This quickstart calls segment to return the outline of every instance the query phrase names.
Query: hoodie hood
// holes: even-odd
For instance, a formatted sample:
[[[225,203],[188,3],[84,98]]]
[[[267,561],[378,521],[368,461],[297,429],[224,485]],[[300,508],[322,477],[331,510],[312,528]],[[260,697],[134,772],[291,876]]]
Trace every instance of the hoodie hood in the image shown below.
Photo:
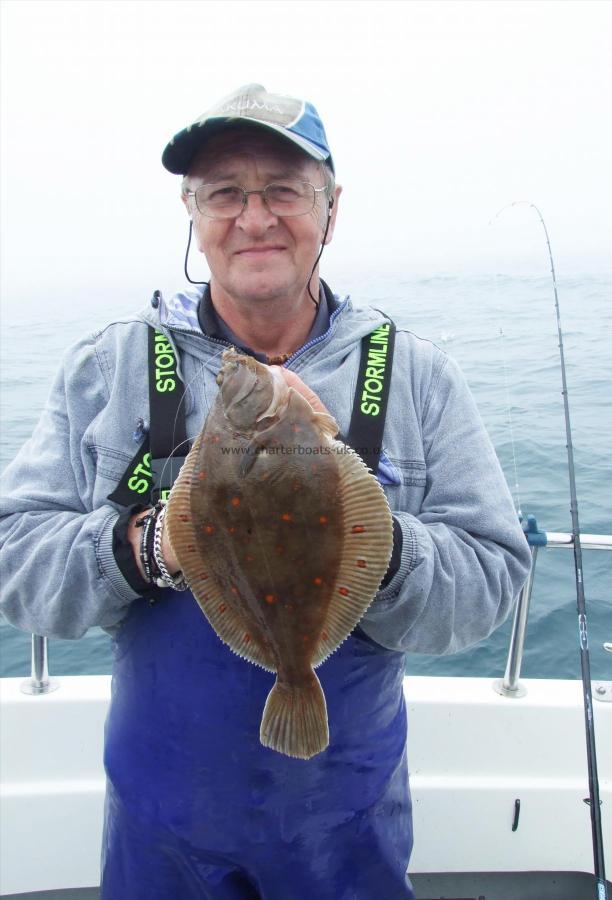
[[[204,293],[205,285],[197,288],[179,291],[166,300],[160,293],[141,313],[141,318],[148,324],[165,333],[181,350],[193,353],[199,357],[208,357],[218,353],[223,342],[206,334],[202,331],[198,317],[198,308]],[[307,360],[311,362],[325,347],[325,366],[329,366],[330,358],[338,354],[340,359],[362,338],[388,319],[384,314],[369,307],[354,307],[349,295],[341,296],[334,293],[332,308],[328,329],[321,335],[297,350],[287,362],[288,367],[299,372]],[[342,329],[337,328],[342,321]]]

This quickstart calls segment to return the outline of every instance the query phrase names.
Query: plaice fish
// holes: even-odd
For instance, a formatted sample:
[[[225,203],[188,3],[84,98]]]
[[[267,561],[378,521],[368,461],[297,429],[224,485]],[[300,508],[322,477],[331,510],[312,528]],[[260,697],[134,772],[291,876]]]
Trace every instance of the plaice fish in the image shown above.
[[[182,468],[168,501],[166,521],[171,544],[196,600],[219,637],[238,655],[278,675],[263,710],[260,738],[263,745],[290,756],[307,759],[328,747],[329,735],[325,698],[315,669],[346,639],[370,604],[387,569],[392,549],[392,519],[384,492],[357,454],[334,439],[339,427],[330,415],[318,412],[273,369],[233,350],[226,350],[217,380],[221,387],[205,423]]]

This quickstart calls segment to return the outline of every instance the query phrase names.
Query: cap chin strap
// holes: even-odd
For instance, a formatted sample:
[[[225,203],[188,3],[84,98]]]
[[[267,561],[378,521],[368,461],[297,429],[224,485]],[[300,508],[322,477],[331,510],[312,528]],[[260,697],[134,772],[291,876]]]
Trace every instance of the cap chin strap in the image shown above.
[[[310,274],[307,285],[308,293],[317,310],[319,305],[319,300],[314,297],[311,290],[311,282],[321,257],[331,221],[331,216],[334,203],[334,198],[329,198],[327,219],[320,249]],[[191,284],[198,285],[208,285],[210,281],[195,281],[189,276],[188,269],[188,260],[193,230],[193,222],[190,218],[189,227],[188,239],[184,262],[184,273],[186,278]]]

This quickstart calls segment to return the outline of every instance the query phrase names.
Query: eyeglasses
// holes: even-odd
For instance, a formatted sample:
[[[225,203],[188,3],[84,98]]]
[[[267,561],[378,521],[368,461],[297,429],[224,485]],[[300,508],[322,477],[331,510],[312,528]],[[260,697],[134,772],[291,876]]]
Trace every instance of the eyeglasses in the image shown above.
[[[317,193],[327,192],[327,187],[315,188],[311,183],[294,180],[288,180],[269,184],[261,190],[248,191],[230,182],[207,183],[199,186],[195,192],[188,191],[186,196],[193,196],[198,210],[201,214],[213,219],[227,219],[239,217],[245,207],[249,195],[260,194],[269,212],[278,217],[291,217],[304,215],[312,211],[315,205]]]

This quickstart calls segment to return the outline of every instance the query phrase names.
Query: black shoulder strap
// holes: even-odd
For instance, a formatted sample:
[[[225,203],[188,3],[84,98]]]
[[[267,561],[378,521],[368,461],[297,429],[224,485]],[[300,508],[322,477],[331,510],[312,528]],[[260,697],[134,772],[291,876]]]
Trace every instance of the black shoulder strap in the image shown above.
[[[176,478],[189,450],[186,434],[184,402],[184,388],[177,371],[178,367],[173,347],[165,335],[151,328],[149,334],[149,380],[151,465],[153,477],[153,500],[165,499]]]
[[[188,452],[183,398],[184,394],[183,384],[178,375],[176,355],[171,344],[165,335],[150,327],[148,338],[148,356],[150,424],[149,433],[128,466],[117,488],[107,498],[121,505],[127,506],[138,503],[154,502],[166,498]]]
[[[346,443],[360,455],[367,466],[376,474],[382,449],[382,441],[390,387],[396,328],[394,323],[390,320],[362,338],[360,366],[350,425]]]

